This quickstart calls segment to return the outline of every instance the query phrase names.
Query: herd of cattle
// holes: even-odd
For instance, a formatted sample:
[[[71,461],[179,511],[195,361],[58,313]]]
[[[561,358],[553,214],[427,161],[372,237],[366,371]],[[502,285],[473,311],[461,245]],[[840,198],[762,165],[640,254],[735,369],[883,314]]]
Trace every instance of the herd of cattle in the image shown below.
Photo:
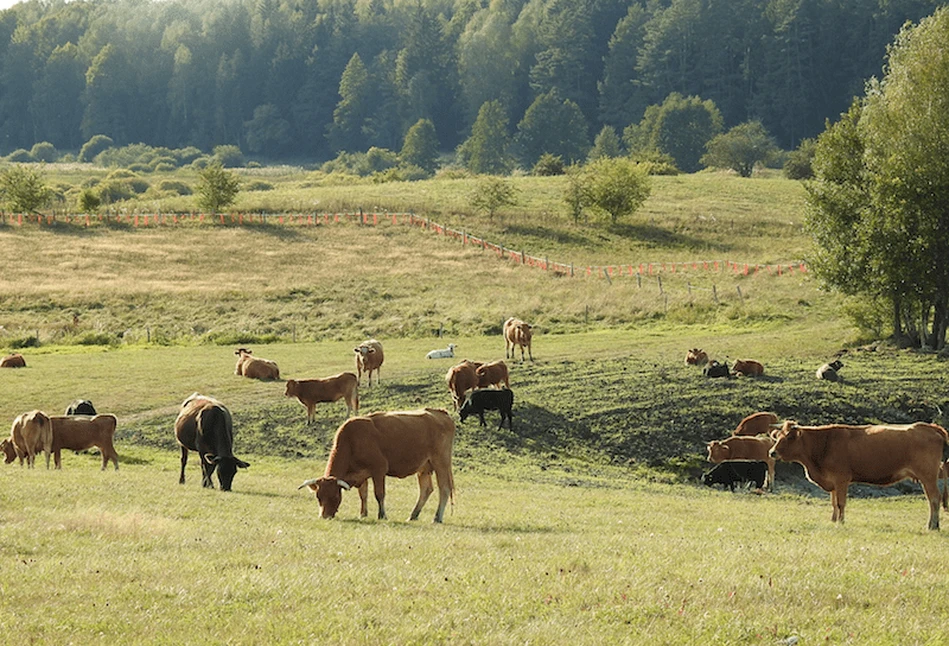
[[[729,438],[708,442],[706,459],[715,466],[702,477],[706,486],[720,484],[734,490],[736,485],[752,482],[758,490],[773,488],[776,460],[801,463],[809,480],[831,494],[832,521],[843,523],[848,487],[852,482],[886,486],[910,478],[921,484],[930,505],[929,529],[939,529],[939,505],[949,510],[949,486],[940,494],[939,483],[949,472],[946,454],[949,436],[941,426],[924,422],[902,425],[844,425],[804,426],[770,412],[758,412],[743,418]],[[364,372],[371,387],[373,372],[378,384],[384,353],[381,343],[371,338],[354,348],[356,373],[345,372],[323,379],[286,379],[285,397],[296,397],[307,410],[307,424],[312,423],[316,404],[345,400],[349,417],[337,429],[323,477],[305,480],[299,487],[314,491],[323,519],[336,516],[344,491],[355,488],[359,491],[362,517],[367,515],[368,484],[371,479],[380,519],[385,518],[385,477],[418,476],[419,496],[410,518],[416,520],[433,490],[433,473],[440,493],[434,521],[441,522],[454,490],[451,462],[456,423],[446,410],[433,408],[359,415],[358,389]],[[97,414],[90,401],[77,400],[60,416],[49,416],[36,409],[15,418],[10,437],[0,443],[7,464],[18,458],[32,468],[37,454],[44,452],[48,469],[51,454],[60,469],[62,450],[100,449],[103,470],[111,460],[118,470],[118,457],[113,444],[116,416]],[[183,401],[173,427],[182,456],[179,483],[184,484],[189,451],[196,452],[202,468],[202,486],[211,487],[215,469],[221,490],[230,491],[236,471],[250,465],[233,454],[233,419],[223,402],[196,392]],[[513,427],[513,394],[505,361],[477,362],[465,360],[447,370],[445,380],[461,422],[475,415],[485,427],[484,411],[499,411],[501,429],[505,420]],[[235,375],[258,379],[280,379],[276,362],[254,356],[248,348],[238,348]],[[689,349],[685,364],[705,367],[705,375],[712,366],[723,366],[725,375],[761,376],[765,370],[758,361],[738,360],[732,367],[711,360],[701,348]],[[504,323],[505,359],[514,359],[517,347],[532,360],[532,327],[513,317]],[[839,382],[843,365],[838,359],[819,368],[816,377]],[[0,361],[0,367],[22,367],[26,365],[21,355],[12,355]],[[428,358],[453,358],[454,344],[427,354]]]

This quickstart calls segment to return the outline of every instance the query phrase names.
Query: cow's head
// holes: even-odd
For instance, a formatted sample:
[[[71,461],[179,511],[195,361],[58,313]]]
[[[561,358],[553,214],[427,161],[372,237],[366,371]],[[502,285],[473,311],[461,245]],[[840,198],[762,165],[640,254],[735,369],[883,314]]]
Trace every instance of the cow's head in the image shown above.
[[[466,398],[461,406],[459,410],[460,421],[464,423],[467,418],[472,415],[472,407],[471,403],[470,398]]]
[[[833,370],[838,371],[845,365],[838,359],[828,364]]]
[[[785,420],[784,424],[774,437],[775,443],[769,451],[770,455],[784,461],[793,461],[800,442],[801,432],[796,421],[792,420]]]
[[[324,477],[308,480],[299,486],[298,489],[307,487],[315,493],[318,503],[320,507],[321,517],[325,519],[330,519],[335,517],[341,503],[343,490],[348,490],[352,487],[344,480],[333,477],[325,476]]]
[[[0,444],[0,450],[2,450],[5,456],[4,462],[8,464],[14,461],[17,456],[16,450],[12,442],[8,439],[4,439]]]
[[[712,441],[707,444],[708,454],[707,458],[709,462],[716,463],[729,459],[730,449],[728,445],[716,440],[717,441]]]
[[[248,349],[244,348],[240,348],[235,351],[235,355],[243,356],[244,355],[251,355],[252,351]]]
[[[286,383],[285,396],[290,397],[296,395],[297,391],[297,383],[294,379],[289,379]]]
[[[217,467],[219,483],[222,491],[230,491],[235,474],[239,468],[248,468],[250,464],[233,456],[224,457],[216,456],[209,453],[203,456],[206,462]]]

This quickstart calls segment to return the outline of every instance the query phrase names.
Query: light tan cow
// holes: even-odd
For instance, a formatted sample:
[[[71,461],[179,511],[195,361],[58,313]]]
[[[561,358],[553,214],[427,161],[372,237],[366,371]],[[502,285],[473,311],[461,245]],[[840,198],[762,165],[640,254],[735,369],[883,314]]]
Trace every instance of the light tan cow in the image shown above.
[[[12,447],[15,455],[20,457],[21,467],[25,456],[28,468],[34,468],[35,456],[41,449],[44,453],[48,470],[53,443],[52,429],[49,417],[41,411],[33,410],[18,415],[13,421],[10,437],[4,441],[4,451],[9,459],[9,447]],[[6,461],[11,462],[12,458]]]
[[[238,357],[235,369],[235,374],[249,378],[258,379],[275,380],[280,378],[280,373],[279,368],[274,361],[253,356],[252,351],[244,348],[240,348],[234,352]]]
[[[295,396],[307,409],[307,424],[311,424],[315,414],[315,407],[317,403],[329,403],[344,399],[350,416],[354,413],[358,413],[359,406],[358,393],[358,378],[353,372],[344,372],[330,377],[295,380],[291,379],[286,382],[285,397]]]
[[[524,361],[524,352],[526,347],[528,356],[532,362],[533,360],[531,347],[532,341],[532,326],[517,318],[511,317],[504,322],[503,327],[503,333],[505,340],[505,344],[506,358],[514,359],[515,353],[515,348],[520,346],[522,362]]]
[[[374,339],[368,339],[354,349],[357,381],[361,383],[361,377],[364,372],[368,374],[368,384],[370,388],[372,384],[372,373],[376,371],[376,376],[377,384],[379,381],[380,368],[384,361],[384,351],[381,343]]]

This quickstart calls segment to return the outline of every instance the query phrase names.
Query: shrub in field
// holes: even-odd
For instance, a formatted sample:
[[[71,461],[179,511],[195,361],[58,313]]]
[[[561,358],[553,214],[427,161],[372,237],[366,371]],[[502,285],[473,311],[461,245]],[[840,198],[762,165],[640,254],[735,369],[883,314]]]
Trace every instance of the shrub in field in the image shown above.
[[[531,174],[537,176],[551,176],[562,175],[566,172],[562,156],[544,153],[531,170]]]
[[[6,160],[15,163],[29,163],[34,161],[34,160],[30,152],[21,148],[14,151],[7,155]]]
[[[81,147],[78,159],[80,162],[89,163],[93,162],[94,158],[101,153],[114,145],[113,141],[110,137],[103,135],[94,135]]]
[[[214,331],[206,333],[202,338],[202,342],[221,346],[240,345],[260,345],[280,342],[281,338],[274,334],[258,334],[247,332],[223,331]]]
[[[240,189],[241,181],[234,173],[224,170],[220,163],[214,163],[201,171],[199,181],[196,190],[198,195],[197,204],[199,208],[206,209],[214,212],[233,203]]]
[[[18,165],[14,165],[0,173],[0,193],[6,203],[12,211],[25,213],[34,211],[48,204],[53,199],[53,193],[47,185],[41,172],[34,168]]]
[[[56,161],[58,154],[53,144],[44,141],[34,144],[30,151],[30,154],[34,161],[50,163]]]
[[[213,158],[223,167],[240,167],[244,165],[245,161],[243,154],[238,146],[234,145],[220,145],[214,147],[212,151]]]
[[[245,183],[243,187],[245,191],[269,191],[274,190],[274,185],[268,182],[260,180],[256,180]]]
[[[159,181],[155,187],[160,191],[184,196],[193,194],[193,192],[190,186],[186,183],[179,180],[166,179]]]

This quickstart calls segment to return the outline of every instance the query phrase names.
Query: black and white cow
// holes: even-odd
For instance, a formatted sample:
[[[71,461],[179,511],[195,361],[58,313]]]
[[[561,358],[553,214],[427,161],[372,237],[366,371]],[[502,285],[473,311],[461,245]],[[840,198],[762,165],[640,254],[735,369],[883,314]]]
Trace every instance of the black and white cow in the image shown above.
[[[83,399],[78,399],[71,403],[67,408],[64,414],[68,416],[79,415],[86,415],[95,416],[97,412],[91,401]]]
[[[838,359],[823,365],[815,372],[818,379],[836,382],[843,381],[843,377],[838,373],[844,364]]]
[[[198,452],[202,468],[202,486],[213,488],[211,477],[217,467],[221,491],[229,491],[238,468],[247,468],[249,464],[233,456],[233,424],[231,414],[222,403],[212,398],[194,393],[184,401],[175,423],[176,440],[181,448],[181,470],[179,484],[185,484],[185,470],[189,450]]]
[[[496,410],[500,412],[500,419],[498,429],[502,428],[505,419],[508,419],[508,427],[512,430],[513,421],[512,412],[514,398],[512,390],[505,388],[500,389],[487,388],[472,390],[459,410],[461,423],[465,421],[468,416],[478,415],[481,427],[485,427],[484,410]]]

